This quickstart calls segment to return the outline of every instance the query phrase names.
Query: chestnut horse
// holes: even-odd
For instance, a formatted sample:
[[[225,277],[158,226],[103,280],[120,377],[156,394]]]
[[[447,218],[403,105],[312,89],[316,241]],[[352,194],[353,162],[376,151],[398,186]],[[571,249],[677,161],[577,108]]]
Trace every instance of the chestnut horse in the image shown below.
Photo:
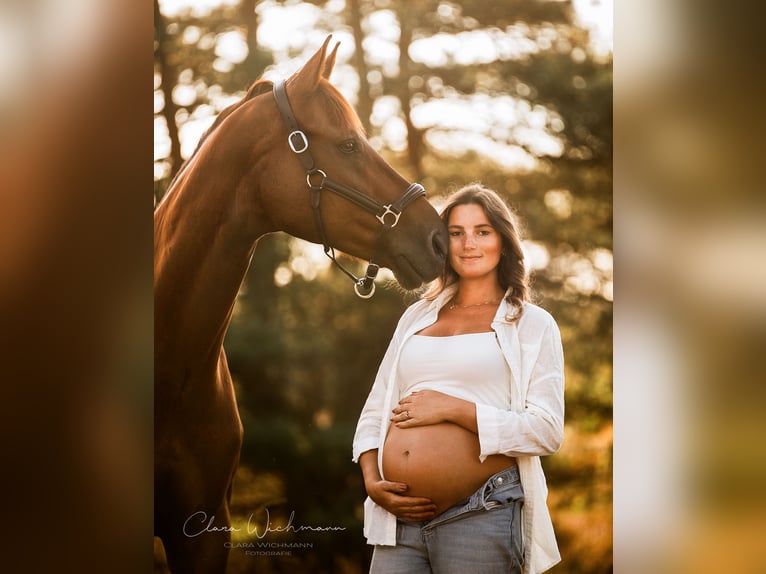
[[[280,230],[312,242],[323,243],[329,255],[334,247],[354,256],[372,260],[391,269],[401,285],[409,290],[435,278],[443,268],[447,243],[446,230],[418,184],[409,184],[372,149],[351,106],[328,80],[335,61],[337,46],[327,55],[329,36],[319,51],[296,73],[276,86],[265,80],[256,81],[242,100],[223,110],[179,171],[155,213],[155,533],[164,545],[169,567],[175,573],[224,573],[231,531],[229,509],[232,482],[239,460],[243,432],[223,345],[234,303],[260,236]],[[368,293],[371,276],[355,285]]]

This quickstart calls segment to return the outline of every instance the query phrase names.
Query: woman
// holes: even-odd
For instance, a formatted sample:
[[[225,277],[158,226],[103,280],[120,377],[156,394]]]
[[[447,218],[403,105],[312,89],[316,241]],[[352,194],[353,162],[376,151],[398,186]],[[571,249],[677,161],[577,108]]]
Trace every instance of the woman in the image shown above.
[[[453,193],[442,213],[450,238],[448,261],[442,276],[423,298],[409,307],[400,320],[362,412],[354,438],[353,457],[361,466],[368,498],[365,503],[365,537],[375,546],[370,572],[375,573],[539,573],[561,560],[546,503],[547,489],[539,457],[557,452],[562,440],[564,408],[563,355],[558,327],[549,313],[530,303],[528,282],[519,233],[511,212],[496,192],[475,183]]]

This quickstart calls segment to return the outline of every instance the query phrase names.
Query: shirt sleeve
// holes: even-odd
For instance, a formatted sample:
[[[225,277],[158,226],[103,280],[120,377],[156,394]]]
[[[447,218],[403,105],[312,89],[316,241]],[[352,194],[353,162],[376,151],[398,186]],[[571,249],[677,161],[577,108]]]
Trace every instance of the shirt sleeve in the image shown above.
[[[553,454],[559,449],[563,438],[564,408],[564,370],[563,351],[559,329],[551,317],[543,332],[540,342],[540,349],[531,372],[523,409],[518,411],[480,404],[476,404],[476,411],[480,448],[480,459],[482,463],[489,455],[500,454],[511,456],[541,456]]]
[[[386,408],[386,397],[388,393],[388,381],[391,380],[391,375],[407,315],[406,311],[399,322],[380,365],[371,389],[358,421],[352,447],[352,460],[357,463],[361,454],[369,450],[380,448],[381,428],[389,414],[385,412]]]
[[[362,453],[380,447],[380,432],[385,406],[385,399],[387,392],[387,383],[393,358],[394,346],[392,340],[378,370],[377,374],[358,421],[353,441],[353,447],[352,460],[357,463]]]

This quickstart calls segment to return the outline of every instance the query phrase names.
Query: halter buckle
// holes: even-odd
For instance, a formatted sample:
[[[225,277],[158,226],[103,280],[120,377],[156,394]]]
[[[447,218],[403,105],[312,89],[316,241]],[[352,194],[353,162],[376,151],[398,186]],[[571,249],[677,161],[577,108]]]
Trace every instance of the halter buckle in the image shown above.
[[[294,153],[299,154],[305,152],[308,148],[309,144],[305,133],[300,130],[295,130],[288,135],[288,142],[289,146]],[[297,150],[296,144],[293,139],[298,137],[297,144],[301,148]]]
[[[382,214],[375,216],[380,221],[382,225],[386,226],[386,221],[385,219],[387,215],[391,215],[395,218],[392,224],[390,224],[389,228],[394,228],[398,223],[401,213],[400,211],[396,211],[392,209],[392,204],[383,206],[385,210]]]

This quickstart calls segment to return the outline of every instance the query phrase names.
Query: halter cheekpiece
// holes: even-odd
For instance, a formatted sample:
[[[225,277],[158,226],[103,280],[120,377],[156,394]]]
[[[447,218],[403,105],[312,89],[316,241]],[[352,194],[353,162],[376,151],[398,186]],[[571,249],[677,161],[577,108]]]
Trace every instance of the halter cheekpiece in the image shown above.
[[[419,183],[411,183],[398,200],[392,204],[385,205],[366,194],[329,178],[323,170],[317,168],[309,151],[308,137],[298,126],[287,96],[285,79],[274,83],[273,92],[279,110],[288,130],[287,142],[292,152],[297,155],[306,172],[306,182],[311,194],[311,203],[325,253],[337,267],[353,280],[355,293],[360,297],[366,299],[372,297],[375,292],[374,280],[379,270],[379,266],[370,260],[364,277],[357,277],[337,261],[334,250],[328,243],[320,210],[321,191],[325,189],[337,194],[375,216],[385,229],[392,229],[397,225],[403,209],[412,202],[426,195],[425,189]]]

